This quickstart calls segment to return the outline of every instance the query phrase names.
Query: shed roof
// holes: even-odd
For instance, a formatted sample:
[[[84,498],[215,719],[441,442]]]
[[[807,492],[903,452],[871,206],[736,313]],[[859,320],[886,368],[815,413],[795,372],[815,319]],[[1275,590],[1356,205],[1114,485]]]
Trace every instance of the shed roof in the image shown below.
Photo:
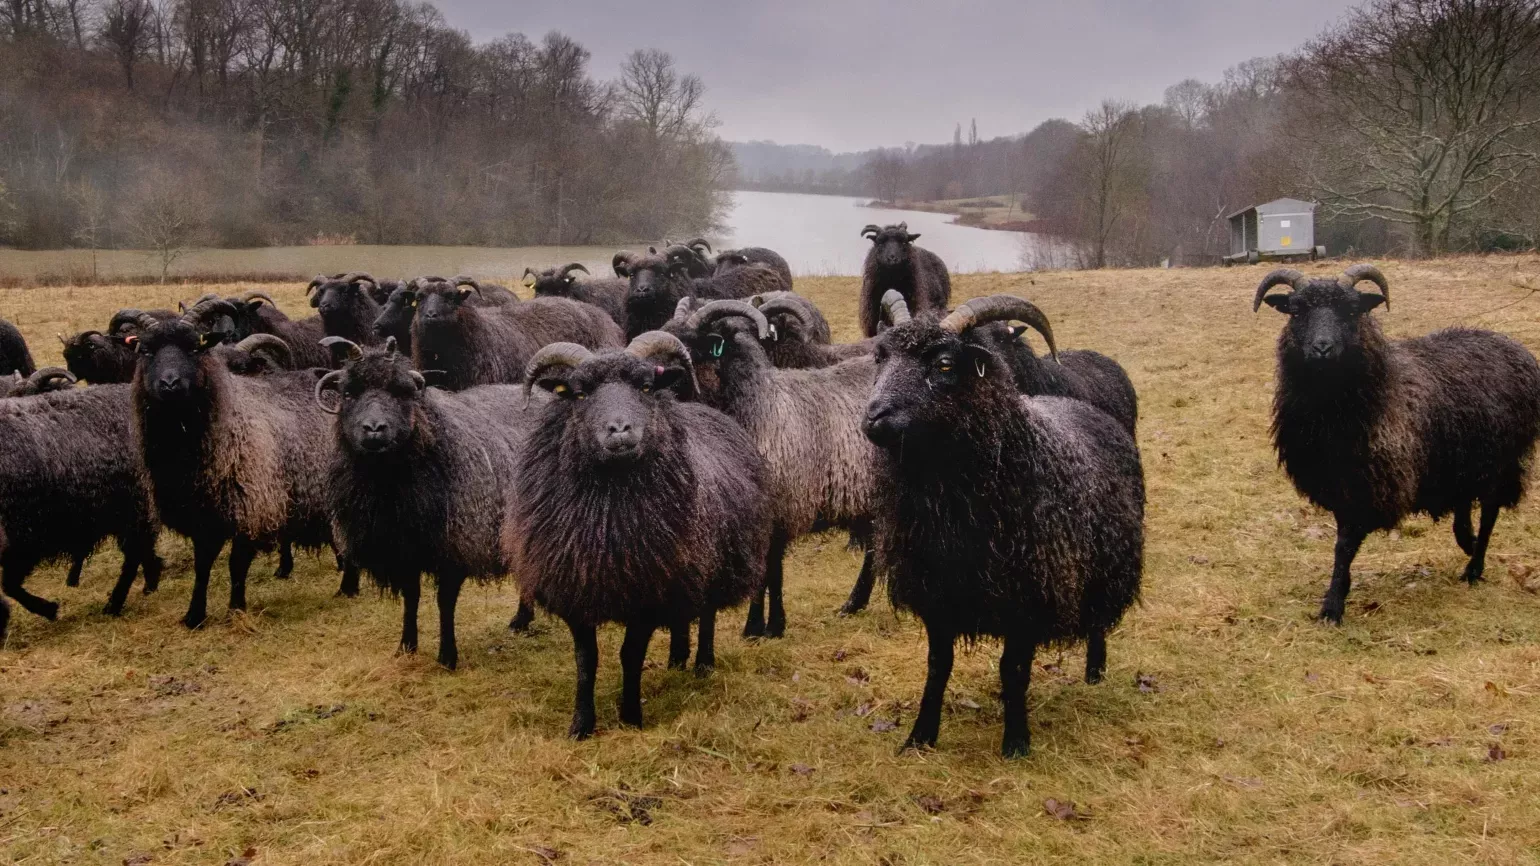
[[[1226,219],[1232,219],[1253,210],[1262,215],[1312,212],[1317,207],[1316,203],[1290,198],[1281,198],[1266,203],[1241,209],[1228,215]]]

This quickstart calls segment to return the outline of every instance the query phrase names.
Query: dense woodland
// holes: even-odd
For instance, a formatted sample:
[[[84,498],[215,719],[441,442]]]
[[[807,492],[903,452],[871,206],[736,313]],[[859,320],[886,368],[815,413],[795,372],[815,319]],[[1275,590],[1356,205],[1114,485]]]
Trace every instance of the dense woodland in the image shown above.
[[[1055,265],[1211,264],[1227,244],[1224,216],[1237,209],[1284,195],[1322,202],[1320,240],[1332,251],[1426,255],[1448,251],[1532,248],[1540,237],[1540,3],[1535,0],[1370,0],[1315,40],[1288,54],[1242,63],[1213,83],[1186,80],[1167,88],[1162,104],[1140,106],[1107,101],[1075,123],[1052,119],[1027,134],[982,140],[974,126],[957,125],[952,144],[889,149],[862,154],[858,168],[848,168],[848,157],[780,164],[738,151],[754,188],[870,195],[885,201],[953,199],[1011,193],[1047,228],[1075,242],[1057,251]]]
[[[715,220],[731,157],[712,133],[700,79],[677,70],[667,53],[642,49],[631,55],[613,82],[597,78],[582,45],[556,32],[536,43],[517,33],[480,46],[446,24],[434,6],[402,0],[3,0],[0,4],[0,50],[7,60],[0,81],[0,244],[36,248],[72,246],[170,247],[197,244],[236,246],[325,242],[452,244],[604,243],[705,230]]]

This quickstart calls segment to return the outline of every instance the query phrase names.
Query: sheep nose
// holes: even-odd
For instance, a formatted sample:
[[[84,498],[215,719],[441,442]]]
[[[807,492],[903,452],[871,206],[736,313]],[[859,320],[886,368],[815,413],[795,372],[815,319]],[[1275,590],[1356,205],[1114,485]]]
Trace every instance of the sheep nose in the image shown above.
[[[1333,342],[1326,339],[1317,339],[1310,344],[1310,353],[1313,358],[1326,358],[1331,355],[1333,348]]]
[[[604,425],[601,437],[601,442],[604,449],[610,455],[621,456],[635,453],[641,441],[640,432],[631,422],[617,419],[608,422]]]
[[[187,390],[185,381],[178,373],[164,373],[156,382],[156,389],[159,394],[166,396],[173,396],[181,394]]]
[[[897,411],[888,403],[872,403],[868,408],[863,421],[863,431],[869,440],[880,446],[884,445],[895,440],[899,433],[897,422]]]
[[[367,449],[377,450],[388,443],[390,429],[388,423],[381,421],[365,421],[360,424],[363,444]]]

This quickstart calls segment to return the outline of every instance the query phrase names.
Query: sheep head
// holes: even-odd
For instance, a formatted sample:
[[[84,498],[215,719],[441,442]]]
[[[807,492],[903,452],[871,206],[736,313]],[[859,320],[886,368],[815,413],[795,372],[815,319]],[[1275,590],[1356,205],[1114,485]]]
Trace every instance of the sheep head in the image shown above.
[[[315,385],[315,400],[324,411],[338,416],[335,428],[339,447],[357,458],[400,453],[416,434],[422,421],[421,402],[427,386],[423,374],[411,369],[410,358],[399,351],[394,339],[387,339],[383,347],[366,349],[341,338],[328,338],[322,341],[338,357],[345,359],[343,366],[326,374]]]
[[[1254,297],[1253,310],[1258,311],[1263,303],[1290,317],[1279,345],[1280,356],[1286,361],[1302,363],[1315,367],[1329,366],[1345,359],[1356,361],[1361,358],[1365,339],[1379,340],[1378,326],[1366,315],[1382,303],[1389,307],[1388,283],[1382,272],[1373,265],[1359,264],[1349,268],[1339,277],[1311,278],[1294,269],[1278,269],[1268,274],[1260,283]],[[1379,287],[1379,292],[1359,292],[1356,287],[1365,280]],[[1270,294],[1273,288],[1285,285],[1290,291]]]
[[[862,236],[872,241],[877,264],[883,267],[896,267],[908,262],[912,243],[921,236],[917,233],[909,233],[906,223],[879,227],[874,224],[867,225],[862,232]]]

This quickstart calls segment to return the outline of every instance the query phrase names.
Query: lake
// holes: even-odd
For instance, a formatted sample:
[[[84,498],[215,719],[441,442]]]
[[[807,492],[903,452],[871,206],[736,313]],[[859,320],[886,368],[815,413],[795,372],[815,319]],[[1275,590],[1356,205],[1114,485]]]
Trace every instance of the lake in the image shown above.
[[[916,211],[866,207],[870,199],[806,194],[734,191],[732,210],[725,219],[731,228],[722,240],[723,247],[766,246],[786,257],[795,275],[859,275],[870,242],[859,236],[864,225],[906,222],[911,232],[923,235],[917,244],[938,254],[953,272],[1021,271],[1024,245],[1043,242],[1039,236],[1018,232],[987,230],[953,224],[954,215]]]
[[[980,229],[951,224],[952,215],[866,207],[868,199],[801,194],[734,191],[725,234],[711,237],[716,247],[765,246],[784,254],[796,275],[858,275],[870,243],[859,235],[863,225],[907,222],[911,231],[922,235],[920,245],[939,254],[953,272],[1020,271],[1026,245],[1044,243],[1040,235]],[[583,262],[595,276],[610,275],[610,260],[616,248],[644,250],[646,241],[613,247],[526,247],[522,248],[348,245],[189,250],[171,265],[172,277],[216,282],[245,276],[286,275],[301,279],[313,274],[360,270],[384,277],[464,274],[516,284],[527,266],[538,268],[574,261]],[[28,251],[0,249],[0,277],[32,280],[47,277],[90,283],[93,256],[89,250]],[[159,262],[153,254],[134,250],[106,250],[96,253],[96,268],[101,280],[147,278],[159,275]]]

